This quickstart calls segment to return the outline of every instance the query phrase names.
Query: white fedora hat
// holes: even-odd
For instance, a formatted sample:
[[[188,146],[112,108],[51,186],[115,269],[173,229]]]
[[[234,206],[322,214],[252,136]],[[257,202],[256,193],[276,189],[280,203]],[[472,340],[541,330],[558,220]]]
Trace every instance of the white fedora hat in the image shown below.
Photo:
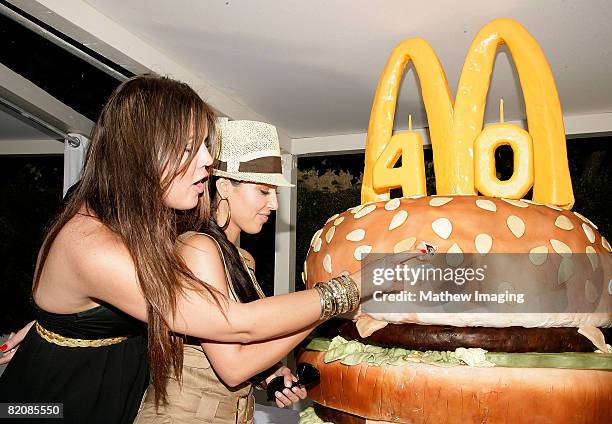
[[[278,136],[275,126],[262,122],[242,120],[232,121],[221,119],[218,124],[221,143],[218,162],[213,169],[213,175],[228,178],[239,181],[253,182],[285,187],[294,187],[282,174],[282,166]]]

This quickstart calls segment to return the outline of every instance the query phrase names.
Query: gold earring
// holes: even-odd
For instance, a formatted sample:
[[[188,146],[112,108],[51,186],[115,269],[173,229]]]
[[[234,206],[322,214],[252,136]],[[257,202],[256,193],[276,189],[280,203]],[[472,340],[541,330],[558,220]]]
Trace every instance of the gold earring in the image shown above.
[[[217,221],[217,225],[223,230],[227,229],[229,225],[231,216],[231,208],[228,199],[226,198],[221,197],[217,206],[217,212],[219,209],[219,207],[222,201],[226,201],[227,203],[227,207],[228,211],[227,218],[224,224],[220,225]]]

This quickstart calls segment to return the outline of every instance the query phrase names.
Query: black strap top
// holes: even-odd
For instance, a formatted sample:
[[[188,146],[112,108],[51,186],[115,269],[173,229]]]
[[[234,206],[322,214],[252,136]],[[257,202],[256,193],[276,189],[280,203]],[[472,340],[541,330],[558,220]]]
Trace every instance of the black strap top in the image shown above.
[[[109,305],[102,305],[82,312],[67,314],[52,313],[35,307],[38,324],[32,327],[22,342],[19,349],[0,378],[0,402],[29,402],[60,403],[64,404],[63,423],[87,424],[108,423],[127,424],[133,422],[148,382],[147,339],[146,325]],[[81,342],[101,340],[114,340],[107,344],[79,346]]]
[[[110,305],[103,304],[97,307],[77,313],[65,314],[52,313],[44,310],[35,305],[35,310],[36,318],[40,325],[45,329],[69,338],[90,339],[98,339],[125,336],[132,336],[146,332],[146,325],[134,318],[114,307]]]

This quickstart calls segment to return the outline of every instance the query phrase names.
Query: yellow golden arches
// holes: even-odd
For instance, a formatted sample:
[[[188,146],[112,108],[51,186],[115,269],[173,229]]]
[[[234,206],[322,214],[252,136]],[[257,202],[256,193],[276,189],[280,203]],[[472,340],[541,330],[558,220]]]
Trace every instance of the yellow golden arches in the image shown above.
[[[548,63],[538,43],[523,26],[511,19],[497,19],[488,24],[480,30],[472,44],[465,61],[458,87],[454,111],[454,120],[448,142],[457,145],[461,159],[457,158],[456,165],[451,171],[454,180],[458,181],[459,193],[473,191],[473,183],[460,177],[472,174],[474,167],[469,165],[469,151],[483,124],[485,102],[497,49],[500,44],[505,43],[511,53],[520,81],[525,102],[529,134],[533,140],[534,158],[535,162],[533,200],[540,203],[557,205],[570,209],[574,202],[566,151],[565,134],[560,104],[554,80]],[[445,192],[452,187],[442,187]]]
[[[420,80],[434,153],[437,193],[442,195],[461,194],[475,194],[473,143],[482,130],[485,103],[497,47],[502,43],[506,43],[514,60],[524,94],[530,135],[533,139],[534,169],[533,200],[540,203],[555,204],[570,210],[574,202],[569,171],[561,110],[556,89],[549,66],[538,44],[521,25],[511,19],[498,19],[485,26],[477,35],[466,58],[458,88],[454,111],[445,75],[433,49],[422,38],[404,41],[394,49],[379,81],[372,109],[366,145],[366,160],[362,190],[362,203],[388,198],[388,192],[374,190],[372,174],[373,165],[391,139],[398,87],[406,65],[411,61]]]
[[[390,198],[388,191],[375,191],[373,184],[373,169],[375,162],[391,141],[398,92],[400,83],[406,67],[411,61],[420,80],[422,94],[430,127],[430,136],[434,149],[434,161],[436,170],[444,168],[441,162],[445,159],[435,155],[441,155],[442,141],[449,132],[452,121],[453,107],[450,93],[443,69],[434,51],[426,41],[419,38],[407,40],[401,43],[394,49],[389,58],[378,83],[370,117],[366,146],[364,174],[362,184],[362,203]]]

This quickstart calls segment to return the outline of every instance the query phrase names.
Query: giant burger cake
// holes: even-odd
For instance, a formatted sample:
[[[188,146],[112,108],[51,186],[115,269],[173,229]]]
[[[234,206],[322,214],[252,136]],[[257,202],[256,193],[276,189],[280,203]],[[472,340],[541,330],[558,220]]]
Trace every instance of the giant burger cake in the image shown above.
[[[313,236],[302,276],[308,287],[342,273],[358,272],[374,253],[394,253],[435,246],[431,263],[443,268],[486,267],[486,278],[467,282],[447,281],[457,291],[505,295],[510,302],[497,302],[493,311],[476,301],[454,310],[443,302],[429,309],[368,308],[368,302],[345,320],[334,320],[324,337],[312,340],[297,359],[314,365],[322,375],[319,384],[309,390],[317,414],[325,421],[337,423],[606,423],[612,419],[612,351],[605,339],[612,324],[612,258],[610,245],[592,221],[571,209],[574,201],[570,179],[561,109],[551,70],[537,42],[521,25],[509,19],[498,19],[485,26],[477,35],[467,55],[454,102],[451,97],[444,72],[433,49],[423,39],[407,39],[394,49],[380,78],[373,104],[366,145],[361,204],[333,217]],[[516,66],[525,100],[528,131],[502,122],[483,127],[484,109],[496,49],[505,42]],[[421,139],[416,132],[392,133],[398,90],[405,68],[411,61],[419,77],[433,149],[437,196],[427,196]],[[494,153],[500,145],[510,145],[514,153],[514,174],[503,182],[496,177]],[[530,300],[529,310],[521,309],[519,294]],[[411,288],[423,291],[435,283],[422,282]],[[402,188],[402,198],[389,197],[393,188]],[[401,156],[402,166],[393,167]]]

